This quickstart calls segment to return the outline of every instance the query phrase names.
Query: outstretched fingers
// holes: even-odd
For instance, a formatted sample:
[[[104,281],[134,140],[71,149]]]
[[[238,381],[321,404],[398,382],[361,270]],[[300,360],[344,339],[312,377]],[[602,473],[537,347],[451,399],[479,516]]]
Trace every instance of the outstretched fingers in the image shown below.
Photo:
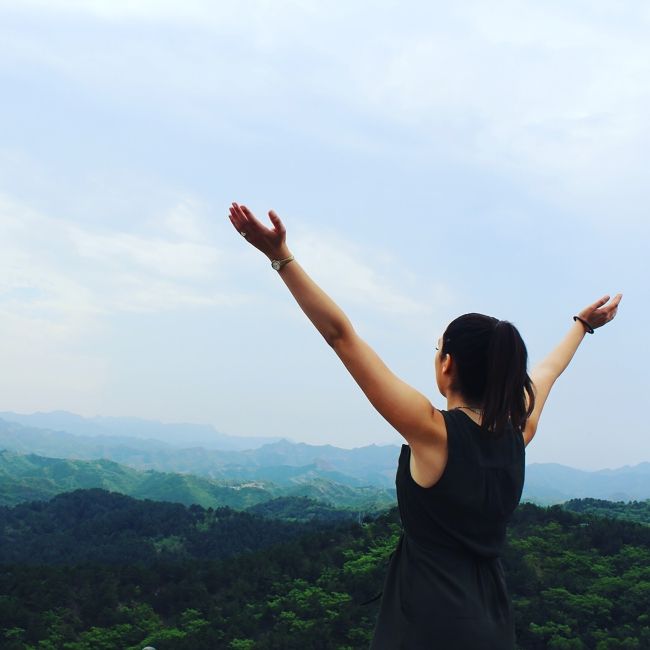
[[[242,206],[238,205],[237,203],[233,203],[232,208],[239,219],[241,224],[251,226],[250,214],[245,211]]]
[[[594,303],[581,314],[593,328],[600,327],[614,319],[617,313],[618,307],[623,295],[619,293],[615,295],[611,302],[609,295],[604,296],[599,300]]]
[[[230,215],[230,219],[233,224],[238,231],[244,230],[246,225],[246,217],[237,204],[233,203],[229,209]]]
[[[617,312],[619,304],[622,298],[622,294],[618,293],[613,299],[606,309],[609,320],[612,320],[615,316]]]
[[[274,210],[270,210],[268,214],[271,221],[277,233],[283,237],[286,233],[286,229],[284,225]]]
[[[229,208],[229,215],[231,222],[238,232],[246,237],[247,241],[261,251],[268,255],[273,255],[281,245],[285,242],[286,230],[283,224],[275,211],[269,210],[269,216],[273,227],[269,228],[259,220],[255,216],[245,205],[239,205],[234,201]]]
[[[609,301],[610,297],[609,295],[605,295],[594,303],[588,308],[593,311],[594,311],[598,309],[604,305]]]
[[[242,205],[243,206],[238,206],[239,208],[245,216],[249,224],[256,228],[261,232],[267,234],[271,231],[262,222],[258,220],[255,216],[247,207]]]

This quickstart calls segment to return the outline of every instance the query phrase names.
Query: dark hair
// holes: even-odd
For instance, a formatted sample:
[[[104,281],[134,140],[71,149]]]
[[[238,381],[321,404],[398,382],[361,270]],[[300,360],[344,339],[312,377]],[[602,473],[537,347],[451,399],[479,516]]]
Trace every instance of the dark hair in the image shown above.
[[[452,354],[456,372],[451,388],[463,395],[470,405],[480,405],[483,411],[482,425],[485,429],[499,434],[504,432],[509,421],[517,431],[522,431],[533,410],[535,400],[531,381],[527,371],[527,350],[524,342],[515,326],[511,323],[478,313],[470,313],[458,317],[449,324],[443,335],[441,354]]]

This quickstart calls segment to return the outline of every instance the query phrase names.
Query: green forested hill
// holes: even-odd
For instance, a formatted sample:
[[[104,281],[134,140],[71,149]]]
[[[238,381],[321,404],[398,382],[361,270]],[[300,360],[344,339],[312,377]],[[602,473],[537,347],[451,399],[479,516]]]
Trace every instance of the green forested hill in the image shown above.
[[[100,488],[139,498],[180,503],[187,505],[197,504],[206,507],[228,507],[243,509],[282,496],[303,496],[357,510],[371,511],[389,507],[395,502],[394,491],[373,487],[352,487],[319,478],[283,487],[261,481],[236,482],[211,479],[192,475],[138,470],[105,459],[92,461],[42,457],[34,454],[24,455],[13,454],[5,450],[0,452],[0,505],[16,505],[26,501],[48,499],[60,493],[77,489]]]
[[[101,488],[139,498],[147,498],[160,501],[171,501],[187,505],[198,504],[207,507],[227,506],[239,509],[270,499],[277,495],[272,486],[261,483],[230,485],[224,482],[194,476],[151,471],[140,471],[105,459],[89,461],[42,457],[34,454],[20,455],[0,450],[0,505],[15,505],[27,501],[48,499],[60,493],[78,489]]]
[[[260,516],[292,521],[309,521],[324,522],[347,521],[358,521],[363,513],[337,508],[311,498],[303,497],[280,497],[247,508],[247,512]]]
[[[645,524],[650,526],[650,500],[626,502],[615,502],[598,499],[587,498],[583,499],[572,499],[562,504],[563,508],[577,513],[597,515],[603,517],[618,518]]]
[[[95,650],[102,648],[139,650],[149,643],[159,650],[269,649],[367,649],[379,602],[364,603],[381,589],[388,557],[396,545],[400,529],[396,508],[372,521],[319,527],[305,534],[305,526],[247,516],[249,531],[259,531],[254,520],[265,523],[267,539],[278,538],[295,525],[291,539],[221,561],[196,559],[186,541],[200,535],[207,511],[168,504],[136,503],[124,497],[93,492],[57,499],[49,517],[41,518],[38,509],[4,511],[3,515],[26,544],[25,521],[32,530],[48,534],[51,545],[58,545],[58,532],[74,529],[80,544],[99,537],[102,521],[118,545],[130,536],[133,544],[163,532],[168,538],[166,555],[149,546],[153,562],[130,563],[128,554],[110,565],[110,538],[89,564],[65,567],[5,564],[0,572],[0,643],[6,650]],[[544,508],[522,503],[513,517],[503,560],[515,608],[519,647],[526,650],[554,648],[607,649],[650,647],[650,528],[636,523],[568,512],[560,507]],[[226,528],[236,521],[231,510],[224,518]],[[75,563],[74,548],[61,547]],[[239,532],[233,539],[245,540]]]
[[[119,494],[96,489],[60,494],[48,502],[36,502],[21,504],[12,508],[0,508],[0,562],[7,564],[65,564],[98,563],[105,564],[150,563],[163,558],[168,561],[220,559],[255,550],[293,538],[314,528],[313,523],[308,525],[286,521],[269,522],[262,518],[228,508],[206,509],[197,506],[185,507],[179,504],[135,499]]]

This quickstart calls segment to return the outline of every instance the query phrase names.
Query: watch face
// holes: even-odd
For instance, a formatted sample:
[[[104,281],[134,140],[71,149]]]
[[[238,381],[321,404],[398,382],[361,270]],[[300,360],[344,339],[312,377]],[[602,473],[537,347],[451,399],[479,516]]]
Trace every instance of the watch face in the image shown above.
[[[272,268],[277,271],[280,270],[281,266],[280,262],[276,260],[275,259],[272,263]]]

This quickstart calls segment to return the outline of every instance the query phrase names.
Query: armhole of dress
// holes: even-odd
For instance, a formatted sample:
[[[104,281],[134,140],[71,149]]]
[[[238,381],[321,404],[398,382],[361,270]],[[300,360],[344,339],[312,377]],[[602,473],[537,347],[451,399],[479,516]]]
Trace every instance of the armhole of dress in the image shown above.
[[[454,428],[448,426],[448,419],[449,411],[439,410],[444,420],[447,440],[447,460],[443,471],[436,483],[428,487],[423,487],[416,482],[411,473],[410,462],[412,450],[409,445],[402,445],[408,448],[408,453],[406,457],[406,465],[405,469],[409,483],[418,490],[424,492],[431,492],[436,490],[447,479],[449,472],[450,462],[452,458],[452,447],[451,440],[455,437],[449,432]]]

